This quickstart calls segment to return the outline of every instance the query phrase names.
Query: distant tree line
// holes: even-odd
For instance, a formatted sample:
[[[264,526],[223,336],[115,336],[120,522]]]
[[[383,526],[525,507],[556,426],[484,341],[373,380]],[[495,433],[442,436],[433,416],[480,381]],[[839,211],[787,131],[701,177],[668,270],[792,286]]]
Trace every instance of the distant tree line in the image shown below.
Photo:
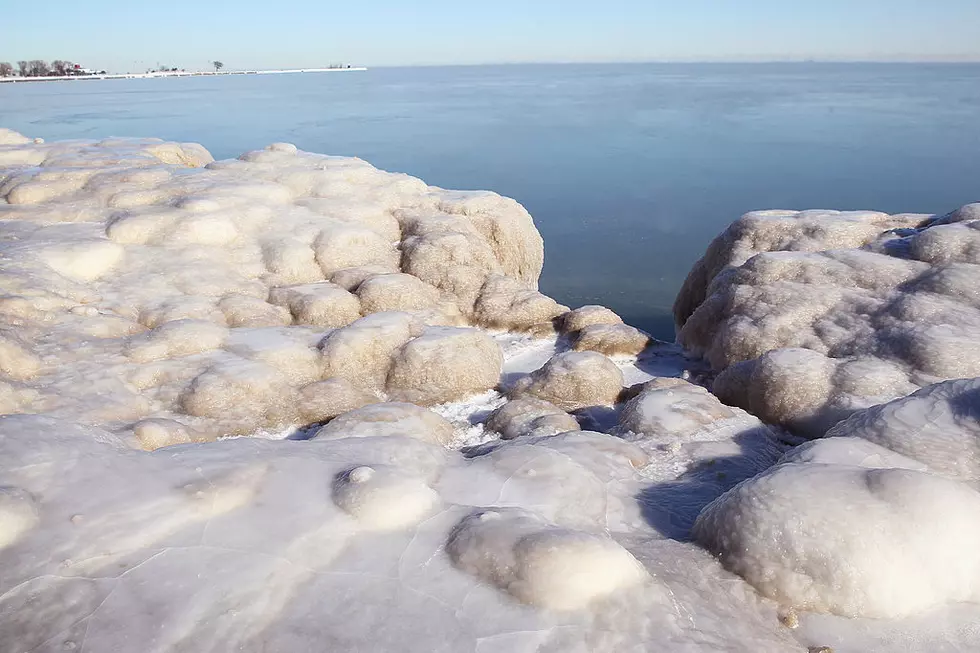
[[[16,70],[20,77],[66,76],[80,74],[74,63],[64,60],[55,60],[49,63],[42,60],[32,60],[28,61],[18,61]],[[9,77],[14,75],[15,70],[14,66],[7,62],[0,62],[0,77]]]

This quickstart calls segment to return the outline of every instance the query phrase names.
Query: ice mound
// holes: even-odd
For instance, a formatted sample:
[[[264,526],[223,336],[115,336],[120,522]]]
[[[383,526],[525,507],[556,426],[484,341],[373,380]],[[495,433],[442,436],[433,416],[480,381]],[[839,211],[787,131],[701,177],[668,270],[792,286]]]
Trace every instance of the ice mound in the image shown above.
[[[457,567],[496,585],[525,603],[555,610],[572,610],[584,607],[593,601],[641,582],[646,578],[646,572],[630,553],[609,538],[553,527],[533,514],[510,509],[492,509],[479,512],[464,519],[453,532],[446,546],[447,552]]]
[[[321,438],[399,436],[408,437],[435,444],[446,445],[452,440],[454,433],[453,425],[438,414],[410,403],[387,402],[369,405],[340,415],[318,430],[313,437]]]
[[[573,417],[549,402],[531,397],[527,397],[507,402],[489,416],[485,424],[486,428],[499,433],[501,438],[505,440],[528,436],[544,436],[578,430],[579,424]]]
[[[527,396],[535,397],[551,403],[564,410],[571,411],[594,406],[611,406],[615,404],[623,388],[624,378],[622,372],[609,358],[595,352],[565,352],[555,356],[543,367],[521,380],[512,388],[511,393],[515,398]]]
[[[421,479],[402,474],[397,470],[365,466],[360,466],[342,474],[335,483],[333,495],[335,503],[342,509],[354,517],[363,528],[385,531],[401,529],[418,522],[433,510],[439,501],[438,494]]]
[[[945,216],[824,211],[765,211],[746,214],[714,241],[688,277],[674,307],[679,342],[694,353],[705,356],[719,373],[714,390],[725,400],[809,436],[818,436],[854,411],[906,395],[916,389],[946,379],[980,376],[980,305],[975,296],[980,260],[980,217],[976,205],[968,205]]]
[[[980,554],[972,543],[980,536],[980,494],[968,486],[930,474],[904,469],[872,469],[842,465],[786,463],[740,485],[707,507],[699,517],[693,532],[695,539],[720,557],[725,566],[744,577],[765,595],[791,607],[852,617],[901,618],[958,601],[976,601],[980,596]]]
[[[426,405],[444,403],[484,392],[495,387],[499,381],[502,370],[503,358],[499,345],[487,333],[474,329],[443,327],[430,327],[418,337],[409,341],[394,353],[386,384],[387,392],[392,399]]]
[[[980,481],[980,378],[945,382],[924,388],[904,398],[855,413],[828,431],[829,443],[842,439],[831,436],[847,436],[846,439],[859,438],[916,461],[934,473],[965,481]]]

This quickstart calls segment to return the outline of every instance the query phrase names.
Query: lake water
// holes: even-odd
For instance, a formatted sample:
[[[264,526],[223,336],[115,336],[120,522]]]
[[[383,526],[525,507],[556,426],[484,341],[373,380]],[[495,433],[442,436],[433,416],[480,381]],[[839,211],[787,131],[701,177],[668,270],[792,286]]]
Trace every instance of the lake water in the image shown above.
[[[0,125],[47,139],[147,136],[202,143],[219,159],[281,140],[310,151],[362,157],[380,168],[409,173],[446,188],[490,189],[519,200],[531,211],[547,245],[541,289],[566,304],[603,303],[618,311],[627,321],[671,339],[670,305],[689,268],[716,234],[743,212],[763,208],[875,209],[890,212],[943,212],[980,198],[980,65],[818,64],[635,64],[377,69],[362,73],[98,81],[0,85]]]

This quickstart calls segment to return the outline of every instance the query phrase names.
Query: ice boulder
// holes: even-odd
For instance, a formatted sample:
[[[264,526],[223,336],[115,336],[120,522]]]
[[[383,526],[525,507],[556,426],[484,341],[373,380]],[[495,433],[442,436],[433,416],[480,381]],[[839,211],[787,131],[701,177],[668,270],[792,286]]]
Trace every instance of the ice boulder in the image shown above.
[[[494,274],[489,277],[483,286],[475,306],[475,317],[481,325],[492,328],[500,328],[517,331],[553,331],[552,320],[566,310],[554,300],[532,288],[528,288],[515,279],[499,274]]]
[[[341,377],[334,377],[323,381],[313,382],[299,389],[299,410],[303,421],[309,423],[326,421],[353,410],[381,401],[377,396],[357,387],[348,380]]]
[[[440,502],[438,494],[422,480],[390,467],[360,466],[341,474],[334,483],[333,500],[343,510],[352,516],[362,528],[375,531],[389,531],[402,529],[415,524],[432,512]]]
[[[593,406],[611,406],[615,404],[623,388],[624,377],[622,371],[608,358],[595,352],[564,352],[553,357],[542,368],[519,380],[509,392],[516,398],[531,396],[547,401],[564,410],[571,411]]]
[[[327,377],[339,376],[345,378],[358,387],[370,390],[382,390],[385,386],[394,353],[413,337],[420,334],[423,327],[419,320],[410,314],[399,312],[380,312],[360,319],[348,326],[329,333],[319,345],[323,360],[324,370]]]
[[[429,327],[422,335],[408,342],[395,352],[387,379],[386,388],[390,398],[399,401],[409,401],[421,405],[432,405],[461,399],[493,389],[499,381],[502,370],[503,359],[500,347],[490,336],[480,330],[444,327]]]
[[[361,304],[358,298],[337,285],[327,282],[273,288],[269,295],[269,303],[287,308],[297,323],[323,327],[340,327],[347,326],[361,317]]]
[[[359,298],[365,314],[386,311],[411,311],[431,308],[437,304],[440,298],[439,291],[411,275],[400,273],[371,275],[357,285],[356,293]]]
[[[347,412],[332,420],[316,432],[314,437],[320,439],[333,438],[401,436],[417,439],[434,444],[448,445],[454,437],[453,425],[436,413],[410,403],[386,402],[372,404]]]
[[[644,568],[628,551],[607,536],[555,527],[534,514],[516,509],[484,509],[467,517],[454,529],[446,545],[446,550],[456,567],[498,587],[523,603],[554,610],[582,610],[593,602],[643,583],[648,577]]]
[[[950,602],[980,600],[980,552],[974,544],[980,536],[980,495],[969,486],[930,474],[904,469],[869,469],[851,466],[789,463],[776,466],[769,471],[732,489],[704,509],[691,532],[695,540],[717,555],[726,567],[744,578],[763,594],[789,607],[844,616],[899,619],[942,606]]]
[[[487,429],[499,433],[501,438],[506,440],[529,436],[544,436],[578,430],[579,426],[576,420],[558,407],[546,401],[532,397],[511,400],[492,412],[485,423]]]
[[[573,348],[577,351],[594,351],[607,356],[637,356],[655,341],[647,334],[633,327],[623,324],[593,324],[585,327],[576,333]]]
[[[575,333],[589,326],[598,325],[614,325],[623,324],[622,318],[610,309],[599,305],[586,305],[570,311],[562,315],[560,320],[562,332],[568,334]]]
[[[723,404],[704,388],[681,380],[668,385],[654,384],[645,388],[635,397],[626,403],[620,415],[618,425],[619,432],[648,437],[655,437],[669,434],[688,435],[719,421],[739,417],[739,412]]]
[[[692,270],[674,306],[680,344],[708,360],[719,375],[714,389],[730,402],[809,437],[817,437],[855,411],[895,399],[937,381],[980,376],[980,309],[974,292],[980,276],[976,254],[980,224],[975,209],[969,205],[944,216],[826,211],[769,211],[746,214],[715,240]]]

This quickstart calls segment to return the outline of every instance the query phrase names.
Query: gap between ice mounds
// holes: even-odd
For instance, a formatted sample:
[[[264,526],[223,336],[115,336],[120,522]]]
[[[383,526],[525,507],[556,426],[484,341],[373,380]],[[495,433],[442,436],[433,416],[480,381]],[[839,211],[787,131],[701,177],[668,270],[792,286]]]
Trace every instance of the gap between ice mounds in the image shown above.
[[[687,539],[690,529],[727,566],[785,605],[859,615],[902,615],[967,597],[961,582],[938,586],[913,601],[907,596],[950,568],[927,566],[886,605],[872,565],[821,548],[822,516],[835,510],[792,497],[760,515],[743,515],[739,496],[762,483],[786,447],[771,428],[685,381],[666,378],[698,365],[640,333],[602,306],[569,311],[535,290],[544,250],[529,215],[514,202],[489,193],[448,192],[352,159],[312,155],[283,144],[217,163],[200,146],[129,140],[44,144],[0,131],[0,219],[4,220],[2,278],[11,291],[0,298],[0,410],[38,414],[0,418],[4,463],[14,484],[3,494],[0,559],[16,560],[0,601],[17,606],[29,593],[41,607],[68,595],[61,612],[2,610],[18,645],[114,647],[144,628],[142,609],[157,606],[148,650],[303,647],[343,641],[378,650],[548,650],[698,647],[708,650],[796,650],[830,641],[848,621],[808,621],[795,636],[776,619],[776,604],[761,599]],[[943,465],[911,451],[871,451],[864,443],[806,453],[838,465],[873,459],[917,472],[938,488]],[[746,523],[784,524],[801,519],[794,541],[804,560],[757,550],[747,562],[729,554],[726,541],[754,542]],[[855,568],[850,593],[827,590],[813,556]],[[867,370],[892,372],[887,363],[859,360],[834,372],[854,395],[869,391],[858,383]],[[822,420],[783,400],[784,420],[750,404],[767,418],[806,431]],[[309,442],[269,442],[254,437],[136,452],[236,435],[290,436],[297,426],[325,424],[296,434]],[[730,367],[727,388],[779,382],[755,369]],[[786,566],[811,586],[810,595],[793,594],[793,584],[759,582]],[[864,635],[880,645],[897,635],[887,621]],[[895,529],[917,510],[897,500]],[[955,572],[967,580],[972,558],[962,555]],[[855,524],[855,537],[876,518]]]

